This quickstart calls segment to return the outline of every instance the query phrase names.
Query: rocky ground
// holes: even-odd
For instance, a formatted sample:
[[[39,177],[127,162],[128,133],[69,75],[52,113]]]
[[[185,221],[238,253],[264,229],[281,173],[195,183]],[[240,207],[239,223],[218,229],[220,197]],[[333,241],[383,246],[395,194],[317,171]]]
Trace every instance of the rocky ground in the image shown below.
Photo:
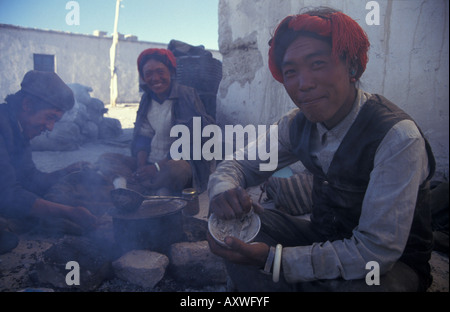
[[[0,256],[0,292],[35,291],[70,291],[70,289],[60,289],[51,285],[36,284],[35,267],[37,263],[41,262],[46,252],[61,240],[61,237],[54,238],[44,234],[28,234],[21,235],[18,246],[11,252]],[[115,108],[108,107],[109,111],[105,116],[120,119],[125,134],[114,140],[89,143],[82,146],[77,150],[69,152],[35,152],[33,157],[38,167],[44,171],[56,170],[74,162],[82,160],[93,162],[104,152],[115,152],[128,154],[128,145],[136,112],[137,105],[120,105]],[[226,280],[222,278],[221,282],[212,285],[198,286],[193,287],[187,283],[181,282],[173,278],[170,274],[166,274],[154,287],[146,287],[126,280],[113,275],[103,281],[94,291],[101,292],[142,292],[146,291],[157,292],[177,292],[182,291],[223,292],[228,290]],[[433,251],[431,262],[434,281],[428,292],[449,292],[449,266],[448,255]],[[200,197],[200,211],[194,218],[205,221],[207,217],[208,205],[208,199],[205,192]],[[259,188],[251,189],[251,196],[259,197]]]

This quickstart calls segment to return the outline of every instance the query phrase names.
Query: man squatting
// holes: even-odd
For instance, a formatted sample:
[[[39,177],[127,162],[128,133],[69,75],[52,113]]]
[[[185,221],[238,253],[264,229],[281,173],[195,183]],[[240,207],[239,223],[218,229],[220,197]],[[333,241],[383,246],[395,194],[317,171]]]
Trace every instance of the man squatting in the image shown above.
[[[273,173],[258,171],[259,160],[226,160],[219,164],[209,180],[210,211],[225,219],[240,217],[253,207],[260,215],[262,224],[259,236],[253,244],[247,244],[233,237],[225,238],[228,247],[222,247],[209,236],[208,241],[212,251],[226,260],[228,272],[237,290],[242,291],[425,291],[431,284],[429,261],[432,249],[431,216],[429,206],[429,182],[434,172],[435,162],[429,144],[411,117],[383,96],[362,91],[356,84],[367,67],[369,42],[362,28],[349,16],[329,8],[318,8],[301,14],[289,16],[282,20],[269,43],[269,68],[274,78],[282,84],[293,102],[297,107],[279,120],[278,169],[300,160],[313,176],[311,220],[301,220],[274,209],[263,209],[250,199],[244,188],[262,183]],[[380,286],[368,286],[365,281],[366,265],[371,260],[380,264]]]

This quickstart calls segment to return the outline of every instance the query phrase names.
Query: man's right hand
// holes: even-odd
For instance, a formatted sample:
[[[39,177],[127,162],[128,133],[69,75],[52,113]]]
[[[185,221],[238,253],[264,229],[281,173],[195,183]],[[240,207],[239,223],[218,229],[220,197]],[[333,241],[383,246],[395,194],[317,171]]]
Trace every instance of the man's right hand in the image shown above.
[[[239,218],[250,211],[252,207],[254,208],[256,213],[262,213],[264,209],[256,202],[253,202],[246,190],[241,187],[236,187],[238,188],[231,189],[217,195],[211,200],[210,205],[210,210],[217,215],[218,218],[224,219],[228,219]]]
[[[83,230],[88,231],[94,230],[97,226],[98,220],[96,216],[92,214],[89,210],[83,207],[75,207],[61,204],[45,200],[41,198],[38,198],[33,205],[31,211],[31,215],[44,219],[49,218],[66,218],[80,226]]]
[[[232,262],[237,263],[254,265],[262,267],[267,259],[267,255],[269,250],[269,246],[263,243],[255,243],[247,244],[235,237],[226,237],[224,240],[228,247],[219,246],[208,232],[207,238],[209,246],[212,252],[217,255]],[[241,187],[237,187],[216,195],[210,202],[210,208],[211,212],[215,213],[218,218],[227,219],[239,218],[253,209],[257,213],[261,213],[265,210],[257,202],[253,202],[246,190]]]
[[[87,209],[83,207],[79,207],[67,206],[68,208],[66,212],[67,214],[67,218],[74,222],[84,229],[86,231],[90,231],[96,229],[98,224],[98,218],[94,215]]]

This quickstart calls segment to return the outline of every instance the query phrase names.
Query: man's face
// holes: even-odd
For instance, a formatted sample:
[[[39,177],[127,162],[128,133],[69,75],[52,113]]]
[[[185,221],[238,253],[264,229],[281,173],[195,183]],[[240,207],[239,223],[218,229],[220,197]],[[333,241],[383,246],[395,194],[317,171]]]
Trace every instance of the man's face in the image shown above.
[[[349,67],[342,60],[334,61],[331,55],[331,46],[327,43],[318,39],[304,36],[300,36],[294,41],[291,44],[286,50],[281,68],[284,80],[284,86],[291,99],[295,104],[311,122],[322,122],[329,130],[339,123],[350,111],[356,96],[356,91],[354,85],[350,83]]]
[[[24,135],[30,140],[35,137],[40,135],[43,131],[52,131],[56,122],[62,118],[64,112],[60,110],[51,108],[35,111],[31,108],[32,103],[26,101],[23,105],[23,109],[20,115],[19,120],[22,127]]]
[[[171,75],[170,71],[167,66],[160,62],[152,59],[148,60],[143,67],[144,80],[147,86],[157,95],[160,100],[165,99],[168,95],[170,89],[171,79]]]

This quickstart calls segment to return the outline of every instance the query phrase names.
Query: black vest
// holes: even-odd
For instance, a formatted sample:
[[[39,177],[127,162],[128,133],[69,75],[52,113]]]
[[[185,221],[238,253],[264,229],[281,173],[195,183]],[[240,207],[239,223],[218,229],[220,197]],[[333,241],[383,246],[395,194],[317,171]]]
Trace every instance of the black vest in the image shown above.
[[[321,233],[332,241],[351,237],[353,229],[358,225],[362,204],[370,178],[370,174],[373,169],[375,154],[380,143],[391,128],[401,120],[412,120],[412,118],[395,105],[380,95],[372,95],[361,109],[357,117],[337,150],[326,175],[312,160],[309,151],[311,132],[314,125],[300,112],[295,116],[290,128],[290,140],[293,147],[293,151],[299,158],[307,169],[314,174],[313,197],[313,203],[311,221]],[[429,142],[425,139],[430,169],[430,173],[427,179],[420,187],[412,226],[406,247],[400,260],[414,268],[421,276],[426,284],[431,283],[430,276],[430,268],[428,262],[431,256],[432,246],[431,214],[429,206],[429,181],[435,171],[435,162]]]

